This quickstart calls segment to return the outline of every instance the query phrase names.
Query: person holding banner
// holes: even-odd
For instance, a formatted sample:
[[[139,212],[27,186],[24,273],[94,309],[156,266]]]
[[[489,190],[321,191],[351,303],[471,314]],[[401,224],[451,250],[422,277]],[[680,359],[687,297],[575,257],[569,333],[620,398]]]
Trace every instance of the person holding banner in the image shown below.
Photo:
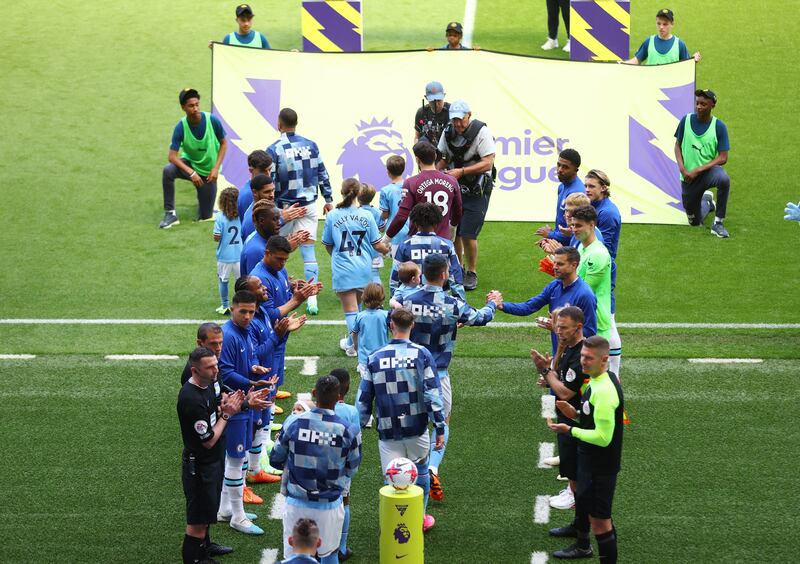
[[[217,188],[216,184],[220,168],[227,149],[227,142],[222,124],[215,116],[200,110],[200,96],[197,90],[192,88],[186,88],[179,93],[179,102],[186,115],[174,128],[168,155],[169,164],[164,167],[162,175],[162,186],[165,215],[158,227],[162,229],[167,229],[180,223],[175,210],[175,179],[180,178],[191,181],[196,187],[199,210],[199,221],[213,220],[213,211]]]
[[[462,194],[463,216],[457,230],[456,250],[464,270],[464,289],[470,291],[476,289],[478,280],[477,271],[478,244],[477,240],[485,220],[495,176],[494,160],[496,151],[494,137],[484,122],[471,119],[471,111],[469,106],[464,100],[458,100],[451,105],[449,113],[451,123],[445,130],[439,142],[438,150],[442,156],[438,168],[448,168],[447,173],[458,180]]]
[[[278,128],[281,133],[281,138],[268,147],[267,151],[274,163],[273,177],[276,185],[276,200],[278,207],[282,209],[298,204],[305,209],[305,214],[301,217],[286,221],[279,232],[285,237],[297,231],[305,230],[311,234],[310,240],[299,247],[304,261],[304,276],[306,280],[319,279],[319,270],[314,247],[318,225],[316,200],[318,188],[326,202],[322,212],[327,213],[333,209],[331,188],[328,173],[322,160],[316,143],[295,133],[298,120],[297,112],[290,108],[282,108],[278,116]],[[307,312],[313,316],[319,313],[316,296],[311,296],[307,303]]]
[[[247,4],[241,4],[236,7],[235,13],[238,26],[238,31],[227,34],[223,40],[223,44],[257,48],[270,49],[271,47],[266,37],[261,33],[252,29],[252,21],[254,17],[251,7]],[[213,46],[210,42],[209,47]]]
[[[727,163],[730,144],[726,125],[711,114],[717,102],[717,95],[712,91],[707,89],[695,91],[695,113],[686,115],[680,122],[676,131],[675,156],[681,174],[682,202],[691,226],[702,225],[706,217],[716,209],[716,215],[710,231],[719,238],[728,238],[729,234],[723,223],[725,217],[730,188],[730,179],[727,173],[722,167]],[[716,186],[718,200],[715,205],[712,195],[708,190]]]
[[[697,52],[690,56],[686,44],[680,39],[671,33],[674,26],[674,15],[671,9],[660,9],[656,16],[657,33],[645,39],[637,51],[634,57],[621,62],[627,64],[659,65],[686,60],[693,57],[697,63],[702,59],[701,54]]]
[[[331,257],[332,285],[341,302],[344,312],[348,335],[340,341],[340,347],[351,357],[357,356],[351,336],[354,329],[363,291],[372,279],[372,249],[384,254],[390,252],[390,244],[382,242],[377,223],[371,212],[356,206],[356,200],[361,190],[362,183],[353,178],[349,178],[343,181],[341,193],[344,199],[327,216],[324,227],[322,241]]]

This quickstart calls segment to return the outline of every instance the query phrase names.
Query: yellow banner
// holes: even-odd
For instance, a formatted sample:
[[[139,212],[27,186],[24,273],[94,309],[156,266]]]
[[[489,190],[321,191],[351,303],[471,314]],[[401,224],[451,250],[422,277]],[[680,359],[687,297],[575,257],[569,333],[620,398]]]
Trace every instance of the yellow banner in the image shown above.
[[[256,149],[264,149],[278,138],[277,115],[281,107],[295,108],[299,116],[298,133],[317,142],[338,202],[341,180],[352,175],[379,188],[387,183],[384,162],[394,153],[407,158],[407,174],[413,174],[414,114],[421,105],[425,86],[431,79],[443,82],[448,102],[463,99],[470,105],[473,118],[486,122],[496,141],[496,166],[498,173],[488,215],[490,221],[553,221],[558,180],[554,171],[559,150],[571,146],[582,155],[581,175],[593,167],[604,170],[612,180],[611,195],[625,222],[684,224],[677,165],[674,160],[674,133],[680,118],[693,110],[695,61],[691,60],[658,67],[551,60],[481,51],[427,51],[380,53],[309,53],[262,50],[215,44],[213,51],[213,113],[222,120],[230,143],[220,184],[241,187],[248,178],[246,155]]]

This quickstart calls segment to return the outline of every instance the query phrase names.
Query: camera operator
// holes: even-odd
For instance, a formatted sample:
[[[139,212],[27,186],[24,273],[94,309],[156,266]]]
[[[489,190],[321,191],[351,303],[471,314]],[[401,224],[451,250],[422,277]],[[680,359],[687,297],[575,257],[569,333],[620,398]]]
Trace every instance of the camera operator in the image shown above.
[[[450,124],[446,127],[439,141],[438,149],[442,157],[438,164],[439,169],[448,169],[448,173],[458,180],[461,188],[462,196],[463,215],[458,227],[455,246],[465,272],[464,277],[464,286],[466,290],[474,290],[477,286],[477,268],[478,246],[477,239],[483,225],[487,211],[496,172],[494,167],[495,149],[494,138],[485,123],[478,120],[472,120],[470,106],[464,101],[458,100],[449,107]]]
[[[425,98],[422,105],[417,111],[415,117],[415,143],[421,140],[426,140],[435,147],[438,145],[442,133],[450,121],[449,112],[450,104],[444,101],[445,94],[443,86],[439,81],[432,81],[426,85]]]

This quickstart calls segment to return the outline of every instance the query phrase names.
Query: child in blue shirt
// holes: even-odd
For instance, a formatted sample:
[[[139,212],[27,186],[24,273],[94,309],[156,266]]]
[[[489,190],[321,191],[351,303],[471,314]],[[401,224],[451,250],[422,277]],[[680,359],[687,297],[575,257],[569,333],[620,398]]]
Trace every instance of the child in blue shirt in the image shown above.
[[[369,356],[388,343],[388,312],[382,308],[385,297],[383,286],[377,283],[369,283],[366,287],[363,294],[363,303],[364,309],[357,314],[352,332],[353,345],[358,352],[358,369],[361,374],[366,368]]]
[[[372,214],[381,232],[385,230],[386,224],[380,211],[371,204],[376,194],[375,188],[372,185],[364,183],[361,187],[358,197],[359,204],[362,209],[366,210]],[[372,281],[381,284],[380,270],[384,265],[383,256],[372,248]]]
[[[419,266],[411,260],[400,264],[397,273],[399,280],[401,284],[394,292],[390,300],[390,305],[392,309],[399,309],[403,307],[402,302],[406,296],[421,288],[421,272]]]
[[[403,175],[405,170],[406,162],[404,158],[398,155],[393,155],[387,159],[386,166],[388,175],[391,183],[381,188],[379,200],[379,207],[382,214],[382,218],[387,226],[391,224],[398,212],[401,201],[404,195],[403,187]],[[393,261],[393,269],[397,269],[397,264],[394,260],[394,256],[399,245],[408,238],[410,224],[410,220],[407,220],[405,225],[391,240],[391,254]]]
[[[336,415],[347,422],[352,428],[354,435],[361,435],[360,417],[356,406],[345,403],[345,398],[349,391],[350,385],[350,375],[348,370],[344,368],[337,368],[332,370],[330,374],[338,379],[340,385],[339,392],[339,399],[334,410]],[[347,541],[349,533],[350,515],[350,488],[348,483],[348,487],[342,492],[345,515],[342,530],[339,551],[339,560],[344,561],[352,556],[352,550],[347,547]]]
[[[213,231],[213,238],[217,243],[216,254],[217,262],[218,286],[222,304],[215,311],[222,315],[230,314],[228,282],[232,274],[234,280],[240,277],[240,268],[239,261],[243,246],[241,234],[241,224],[237,208],[238,190],[234,187],[228,187],[221,192],[219,199],[219,203],[221,210],[215,213],[215,219]]]

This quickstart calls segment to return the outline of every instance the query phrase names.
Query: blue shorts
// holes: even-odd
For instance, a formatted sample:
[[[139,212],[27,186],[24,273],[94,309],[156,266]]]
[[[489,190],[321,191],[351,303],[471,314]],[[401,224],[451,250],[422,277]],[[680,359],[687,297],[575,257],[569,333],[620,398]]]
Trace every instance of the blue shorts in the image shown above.
[[[276,352],[273,357],[273,361],[272,372],[270,376],[278,375],[278,381],[275,387],[276,388],[282,385],[284,381],[285,359],[285,349],[278,352]],[[274,396],[274,390],[271,394],[271,396]]]
[[[226,452],[229,457],[234,458],[244,458],[249,450],[252,446],[253,422],[251,414],[240,414],[230,419],[225,431],[226,445]]]

